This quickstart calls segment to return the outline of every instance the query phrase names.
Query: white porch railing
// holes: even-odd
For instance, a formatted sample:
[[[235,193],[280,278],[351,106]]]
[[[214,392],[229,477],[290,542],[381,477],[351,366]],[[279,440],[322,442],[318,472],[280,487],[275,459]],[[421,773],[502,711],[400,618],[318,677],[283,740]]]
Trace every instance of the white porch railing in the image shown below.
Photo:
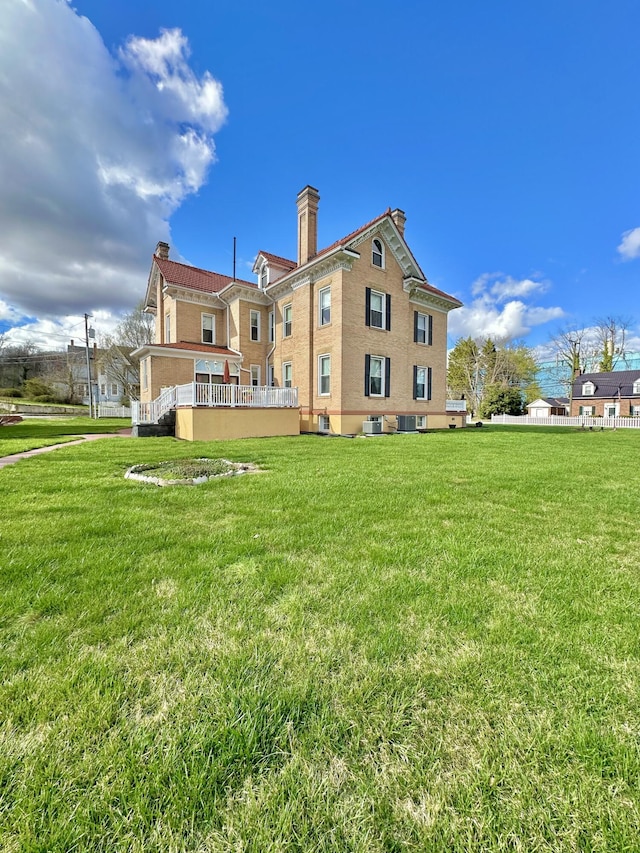
[[[298,408],[298,389],[263,386],[250,386],[227,384],[193,383],[166,388],[156,400],[146,403],[132,401],[132,420],[133,424],[157,423],[164,414],[177,407],[221,407],[270,408]]]
[[[491,415],[491,423],[502,424],[548,426],[567,426],[582,427],[586,429],[615,428],[640,428],[640,416],[626,417],[558,416],[537,417],[528,415],[517,416],[503,415]]]

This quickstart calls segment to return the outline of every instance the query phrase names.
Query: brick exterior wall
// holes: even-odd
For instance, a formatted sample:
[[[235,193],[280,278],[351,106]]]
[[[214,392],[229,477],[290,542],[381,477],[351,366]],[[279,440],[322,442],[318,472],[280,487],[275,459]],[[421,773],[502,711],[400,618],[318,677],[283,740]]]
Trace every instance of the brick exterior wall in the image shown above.
[[[163,342],[164,316],[171,315],[171,341],[202,343],[202,312],[215,315],[215,344],[242,352],[240,384],[250,384],[250,365],[260,365],[260,384],[268,384],[267,361],[270,352],[275,386],[283,385],[283,363],[292,363],[292,385],[298,388],[302,431],[318,431],[319,415],[329,415],[332,432],[358,433],[368,415],[383,415],[385,432],[395,428],[397,415],[410,414],[427,416],[427,426],[445,428],[453,419],[445,412],[447,308],[436,307],[439,300],[413,301],[404,287],[404,272],[386,243],[383,269],[372,263],[372,238],[385,240],[377,232],[357,245],[358,258],[352,259],[351,269],[336,264],[331,272],[315,281],[300,282],[292,289],[280,282],[275,288],[277,297],[271,307],[259,303],[265,299],[260,291],[254,303],[251,292],[235,294],[227,309],[213,308],[211,296],[193,291],[190,301],[163,295],[159,284],[157,293],[156,342]],[[186,358],[168,354],[150,358],[150,388],[141,394],[143,401],[156,398],[161,387],[194,381],[194,358]],[[366,355],[383,357],[390,360],[390,396],[364,396]],[[391,302],[391,330],[374,328],[365,323],[365,296],[367,288],[389,295]],[[413,400],[414,366],[432,369],[431,400]],[[415,311],[432,316],[432,343],[414,343],[414,315]],[[331,356],[330,394],[319,394],[319,355]],[[320,325],[320,290],[331,288],[331,320],[327,325]],[[251,341],[250,311],[260,312],[260,341]],[[292,306],[292,334],[284,338],[283,314],[286,305]],[[275,311],[275,343],[269,341],[269,312]],[[454,421],[462,426],[465,419],[455,416]]]

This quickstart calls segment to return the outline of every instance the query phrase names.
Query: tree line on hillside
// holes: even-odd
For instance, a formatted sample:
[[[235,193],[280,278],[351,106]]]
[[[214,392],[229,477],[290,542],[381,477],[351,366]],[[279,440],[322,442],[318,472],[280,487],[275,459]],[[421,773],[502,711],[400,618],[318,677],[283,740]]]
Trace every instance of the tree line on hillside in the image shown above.
[[[88,379],[86,361],[86,347],[71,344],[63,351],[39,350],[33,342],[12,343],[5,334],[0,336],[0,396],[12,398],[24,397],[36,402],[51,402],[80,403],[85,396]],[[121,320],[112,335],[106,335],[101,338],[99,348],[89,347],[90,370],[92,384],[97,381],[98,371],[123,389],[121,402],[128,403],[130,399],[136,399],[139,391],[139,360],[131,355],[134,350],[153,340],[154,321],[152,316],[144,312],[142,302]]]

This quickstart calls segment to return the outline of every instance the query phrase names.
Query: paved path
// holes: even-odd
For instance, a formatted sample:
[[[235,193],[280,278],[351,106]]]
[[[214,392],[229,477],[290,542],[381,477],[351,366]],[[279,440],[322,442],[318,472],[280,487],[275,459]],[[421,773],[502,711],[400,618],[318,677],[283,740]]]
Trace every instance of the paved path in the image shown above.
[[[30,450],[17,453],[4,457],[0,457],[0,469],[8,465],[13,464],[23,459],[65,447],[81,444],[85,442],[103,438],[109,438],[115,436],[130,437],[132,432],[131,428],[127,428],[114,433],[96,434],[84,434],[76,440],[58,444],[51,445]]]

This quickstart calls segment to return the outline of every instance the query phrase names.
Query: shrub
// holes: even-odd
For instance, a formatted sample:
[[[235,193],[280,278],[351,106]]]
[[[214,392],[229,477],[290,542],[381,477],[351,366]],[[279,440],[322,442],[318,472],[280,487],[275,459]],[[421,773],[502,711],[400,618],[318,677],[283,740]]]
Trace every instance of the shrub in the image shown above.
[[[7,388],[3,389],[0,389],[0,397],[13,398],[22,398],[23,394],[21,390],[17,388]]]

